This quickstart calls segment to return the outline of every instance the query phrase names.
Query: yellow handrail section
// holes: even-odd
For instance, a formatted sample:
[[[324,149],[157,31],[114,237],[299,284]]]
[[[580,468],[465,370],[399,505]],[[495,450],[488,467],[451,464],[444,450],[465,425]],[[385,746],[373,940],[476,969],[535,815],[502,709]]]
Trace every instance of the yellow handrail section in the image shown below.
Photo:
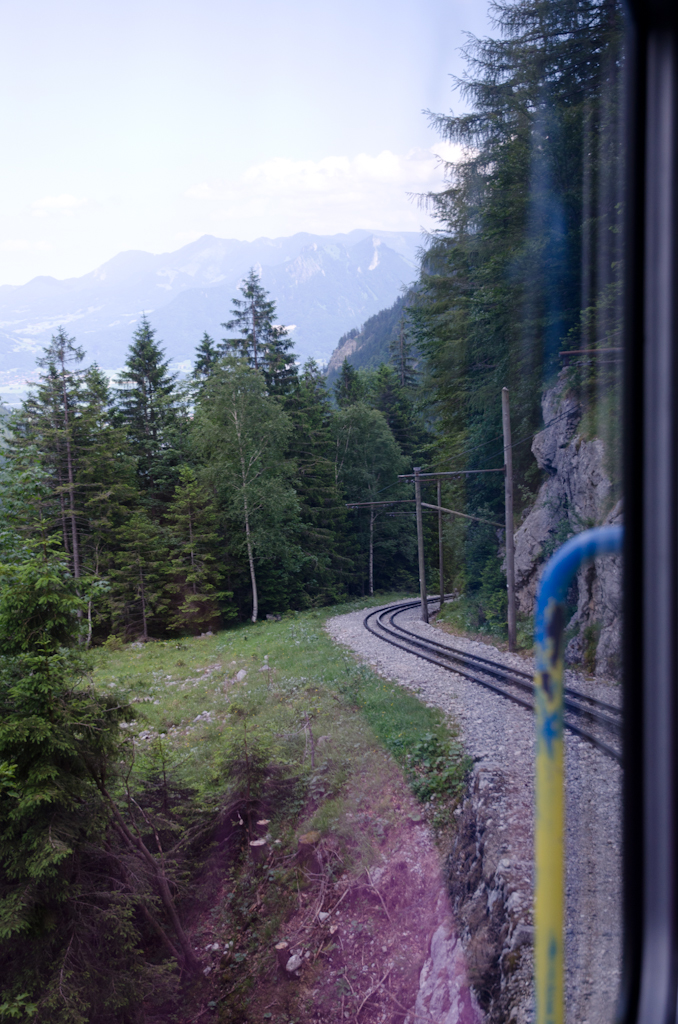
[[[564,779],[563,718],[565,601],[568,589],[577,570],[597,557],[621,553],[624,528],[615,525],[588,530],[570,539],[549,559],[541,579],[535,621],[536,652],[534,685],[536,738],[535,813],[535,964],[536,1024],[564,1024],[564,892],[565,870],[564,843]]]

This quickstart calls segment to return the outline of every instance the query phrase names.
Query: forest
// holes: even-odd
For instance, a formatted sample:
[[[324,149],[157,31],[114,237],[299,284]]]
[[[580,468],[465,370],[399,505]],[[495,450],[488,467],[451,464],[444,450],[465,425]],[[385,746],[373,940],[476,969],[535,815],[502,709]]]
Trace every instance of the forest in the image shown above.
[[[140,970],[137,951],[154,942],[190,973],[194,960],[158,855],[132,832],[120,764],[120,723],[130,718],[130,708],[88,683],[90,649],[194,636],[376,592],[418,590],[414,518],[405,505],[353,511],[346,504],[412,498],[411,486],[397,479],[417,464],[428,471],[502,466],[501,388],[511,390],[517,525],[543,481],[529,446],[542,424],[541,395],[564,372],[560,352],[614,345],[620,323],[622,211],[617,180],[621,150],[621,5],[615,0],[500,0],[492,4],[495,32],[466,46],[467,75],[456,84],[468,101],[469,113],[430,115],[441,138],[461,144],[465,157],[446,167],[447,188],[424,198],[438,225],[423,245],[419,277],[400,306],[388,359],[367,370],[345,362],[331,387],[316,362],[297,364],[290,335],[277,321],[275,303],[252,270],[224,316],[223,339],[198,338],[191,377],[179,381],[149,319],[143,317],[132,337],[124,369],[112,383],[62,327],[38,359],[39,377],[25,402],[3,421],[0,489],[0,1020],[33,1016],[54,1022],[135,1020],[133,974]],[[446,587],[462,600],[470,627],[503,635],[506,605],[502,532],[488,524],[456,519],[445,525]],[[91,964],[80,967],[78,1004],[65,1010],[59,994],[74,926],[108,936],[110,976],[87,987]],[[491,474],[444,485],[443,505],[489,520],[503,520],[503,478]],[[613,437],[618,392],[591,368],[569,372],[592,434]],[[143,861],[153,895],[121,884]],[[433,515],[427,519],[430,591],[437,590]],[[108,899],[110,885],[127,895]]]

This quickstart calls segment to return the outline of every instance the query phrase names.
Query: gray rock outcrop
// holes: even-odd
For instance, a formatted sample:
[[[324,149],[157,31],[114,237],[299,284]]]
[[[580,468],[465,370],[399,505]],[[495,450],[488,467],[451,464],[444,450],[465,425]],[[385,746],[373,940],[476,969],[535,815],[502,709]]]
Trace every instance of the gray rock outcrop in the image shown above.
[[[539,490],[534,504],[515,535],[515,564],[518,611],[533,615],[540,574],[549,555],[570,536],[594,526],[620,523],[622,519],[622,501],[615,501],[614,490],[605,462],[605,446],[599,438],[584,439],[580,432],[582,413],[579,402],[568,392],[566,378],[562,375],[555,387],[545,392],[542,401],[543,418],[547,426],[533,439],[532,450],[539,467],[549,475]],[[605,676],[617,676],[619,669],[621,590],[621,558],[605,558],[578,572],[572,598],[577,610],[568,624],[569,641],[566,653],[569,662],[583,665],[587,670]]]

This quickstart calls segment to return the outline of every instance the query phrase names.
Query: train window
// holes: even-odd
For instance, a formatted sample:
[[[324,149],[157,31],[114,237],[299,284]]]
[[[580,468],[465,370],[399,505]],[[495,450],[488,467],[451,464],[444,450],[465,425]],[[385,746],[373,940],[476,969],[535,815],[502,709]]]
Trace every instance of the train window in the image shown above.
[[[521,705],[530,698],[534,611],[547,562],[568,540],[598,527],[618,532],[624,521],[622,458],[627,148],[625,21],[621,4],[606,1],[590,3],[501,3],[494,6],[494,33],[467,46],[467,73],[460,85],[470,112],[434,119],[441,136],[460,147],[461,158],[449,169],[449,188],[428,200],[437,221],[411,320],[425,358],[434,411],[444,424],[436,451],[436,474],[419,475],[424,504],[450,510],[424,515],[423,530],[434,534],[441,516],[444,602],[435,622],[466,660],[466,671],[487,686],[480,718],[474,714],[473,681],[460,688],[458,700],[479,789],[474,829],[488,836],[484,867],[490,907],[469,950],[471,972],[481,976],[482,1009],[498,1020],[523,1019],[532,999],[525,947],[534,922],[529,912],[532,842],[533,721]],[[568,1022],[613,1021],[622,971],[622,556],[617,549],[576,567],[563,594],[565,855],[563,947],[541,953],[537,935],[536,992],[538,1021],[557,1020],[563,997]],[[545,828],[553,792],[535,820],[535,831]],[[463,917],[479,896],[471,893],[456,906]],[[457,885],[463,889],[467,863],[461,859]],[[537,874],[549,840],[537,848]]]

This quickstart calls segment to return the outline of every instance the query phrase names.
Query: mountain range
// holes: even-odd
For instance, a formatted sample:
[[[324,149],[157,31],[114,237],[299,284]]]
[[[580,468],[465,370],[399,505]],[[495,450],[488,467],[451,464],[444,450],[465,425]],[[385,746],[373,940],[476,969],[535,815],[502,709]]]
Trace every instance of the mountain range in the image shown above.
[[[96,360],[105,371],[121,368],[132,335],[143,312],[148,316],[172,363],[186,369],[205,330],[217,340],[225,333],[219,324],[230,318],[232,299],[238,295],[237,286],[252,266],[260,273],[263,284],[277,304],[278,321],[291,327],[297,356],[327,362],[341,335],[392,303],[416,275],[416,257],[420,234],[355,230],[349,233],[329,236],[300,233],[284,238],[262,238],[249,242],[205,236],[175,251],[158,255],[134,250],[121,253],[83,277],[62,280],[39,276],[22,286],[0,286],[0,393],[15,390],[35,366],[35,357],[61,324],[86,350],[88,361]]]

